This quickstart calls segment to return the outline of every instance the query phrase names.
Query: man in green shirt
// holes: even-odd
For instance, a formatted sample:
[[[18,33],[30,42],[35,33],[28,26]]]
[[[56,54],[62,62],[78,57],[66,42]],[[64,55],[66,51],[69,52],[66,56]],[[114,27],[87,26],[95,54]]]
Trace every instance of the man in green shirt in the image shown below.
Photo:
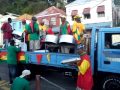
[[[60,26],[60,35],[70,35],[71,34],[71,30],[70,25],[68,21],[66,21],[66,17],[65,16],[61,16],[61,20],[62,24]],[[69,53],[70,49],[68,47],[64,45],[65,46],[61,46],[61,52],[64,53]]]
[[[16,48],[18,47],[14,46],[15,42],[16,41],[12,40],[10,41],[10,45],[7,49],[7,61],[8,65],[9,73],[10,84],[12,84],[12,83],[15,78],[17,74],[17,52],[21,51],[20,50],[20,48]]]
[[[39,49],[40,49],[40,45],[39,36],[39,26],[37,22],[35,21],[37,21],[36,17],[32,17],[32,21],[31,22],[26,28],[27,32],[29,33],[30,45],[30,50],[33,51]]]
[[[30,74],[31,74],[30,70],[23,70],[22,75],[20,77],[16,77],[16,78],[13,83],[10,90],[30,90],[30,85],[28,80],[26,79],[28,79]]]

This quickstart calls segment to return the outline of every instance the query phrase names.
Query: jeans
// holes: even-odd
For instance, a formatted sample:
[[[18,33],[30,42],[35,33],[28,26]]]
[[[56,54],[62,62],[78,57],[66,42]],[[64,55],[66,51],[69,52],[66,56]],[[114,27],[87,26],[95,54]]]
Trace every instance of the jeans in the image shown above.
[[[16,78],[17,74],[17,65],[8,64],[9,74],[10,85],[11,84],[12,84],[14,79]]]
[[[8,46],[9,40],[8,39],[4,39],[4,48],[6,49]]]

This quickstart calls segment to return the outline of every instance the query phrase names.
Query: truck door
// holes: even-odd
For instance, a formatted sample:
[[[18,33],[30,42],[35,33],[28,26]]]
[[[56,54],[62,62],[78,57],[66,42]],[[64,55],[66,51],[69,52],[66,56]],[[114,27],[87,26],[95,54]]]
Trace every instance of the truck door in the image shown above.
[[[120,28],[104,28],[100,29],[100,30],[98,34],[98,54],[97,52],[98,56],[98,71],[109,72],[116,73],[120,73]]]

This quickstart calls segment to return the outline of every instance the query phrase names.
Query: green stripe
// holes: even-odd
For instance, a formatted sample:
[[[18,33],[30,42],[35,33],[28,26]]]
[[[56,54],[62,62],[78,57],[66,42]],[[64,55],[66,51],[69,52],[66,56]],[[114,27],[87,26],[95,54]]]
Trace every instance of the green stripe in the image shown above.
[[[79,34],[78,36],[78,40],[80,40],[81,39]]]

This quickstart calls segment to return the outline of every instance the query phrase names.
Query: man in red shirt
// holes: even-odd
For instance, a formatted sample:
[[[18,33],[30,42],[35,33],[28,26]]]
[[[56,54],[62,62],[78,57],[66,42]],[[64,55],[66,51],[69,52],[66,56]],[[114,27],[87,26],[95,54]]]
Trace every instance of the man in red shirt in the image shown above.
[[[6,22],[2,25],[1,29],[3,32],[3,39],[5,46],[6,49],[8,46],[9,41],[13,38],[12,33],[12,26],[9,24],[13,21],[12,20],[11,18],[8,18],[8,22]]]
[[[54,35],[54,32],[52,30],[53,25],[51,24],[50,23],[48,30],[47,29],[47,34]]]

